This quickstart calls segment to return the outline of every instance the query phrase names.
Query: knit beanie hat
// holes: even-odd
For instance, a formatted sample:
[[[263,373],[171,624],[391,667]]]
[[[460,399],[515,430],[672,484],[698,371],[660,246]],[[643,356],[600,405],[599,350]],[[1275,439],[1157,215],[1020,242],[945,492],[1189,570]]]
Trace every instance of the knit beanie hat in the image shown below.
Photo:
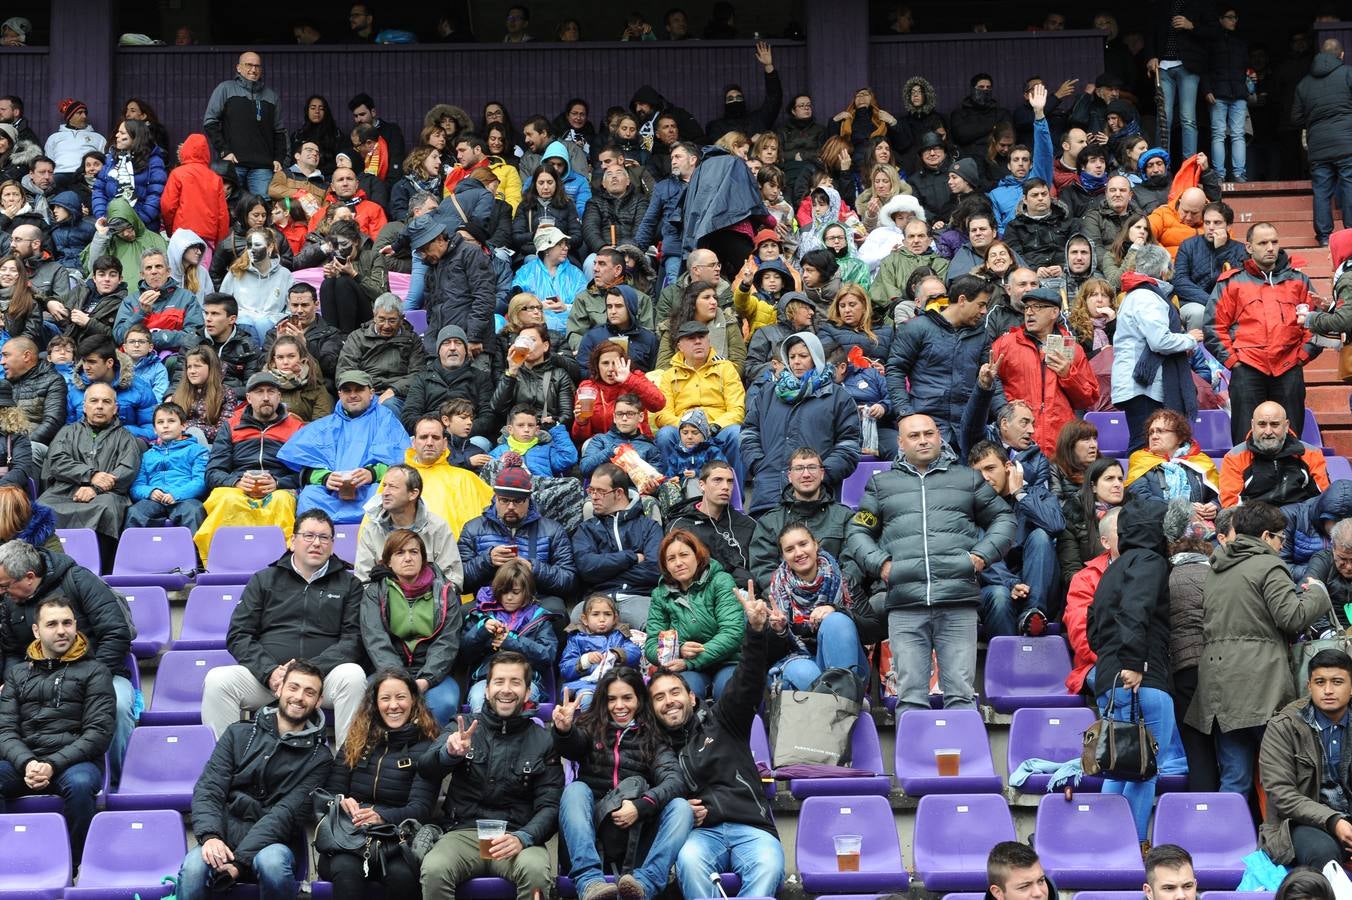
[[[529,496],[532,492],[533,486],[532,477],[525,467],[523,458],[515,452],[508,452],[501,457],[502,467],[494,480],[493,488],[496,493],[512,496]]]
[[[82,111],[88,112],[87,106],[84,102],[71,98],[67,98],[58,103],[58,109],[64,122],[68,123],[74,115]]]
[[[678,428],[688,425],[695,427],[701,434],[704,440],[708,440],[710,436],[710,424],[706,415],[702,408],[693,408],[681,416],[679,420]]]
[[[974,158],[962,158],[955,161],[949,171],[954,172],[971,186],[975,190],[980,190],[981,180],[978,168]]]
[[[1161,158],[1164,162],[1166,170],[1170,167],[1171,161],[1169,153],[1165,150],[1161,148],[1151,148],[1141,154],[1138,160],[1138,170],[1140,174],[1144,175],[1147,164],[1151,160],[1157,158]]]

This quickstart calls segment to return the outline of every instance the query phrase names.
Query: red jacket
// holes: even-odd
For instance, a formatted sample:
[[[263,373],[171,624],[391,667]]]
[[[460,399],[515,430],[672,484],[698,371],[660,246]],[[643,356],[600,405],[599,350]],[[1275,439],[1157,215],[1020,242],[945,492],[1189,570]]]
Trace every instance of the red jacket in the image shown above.
[[[480,168],[492,168],[489,160],[486,156],[483,160],[468,168],[458,165],[452,168],[447,174],[444,183],[444,194],[449,197],[457,183],[470,175],[473,170]]]
[[[572,437],[580,444],[587,439],[608,432],[613,422],[615,400],[623,394],[632,393],[638,396],[645,410],[650,413],[658,412],[666,405],[666,397],[643,372],[632,369],[628,380],[617,384],[607,384],[598,379],[586,379],[581,384],[590,384],[598,390],[598,396],[591,417],[587,419],[575,418],[571,428]],[[647,415],[642,415],[640,427],[643,434],[652,436]]]
[[[1078,171],[1074,168],[1066,167],[1059,156],[1053,161],[1053,182],[1052,193],[1055,198],[1067,186],[1078,179]]]
[[[204,134],[195,133],[187,136],[179,150],[180,165],[169,173],[161,199],[161,213],[166,233],[171,234],[177,229],[188,228],[213,245],[229,234],[230,224],[224,181],[210,167],[210,147]]]
[[[348,202],[352,207],[357,222],[362,233],[374,241],[380,230],[388,223],[385,211],[377,204],[367,198],[363,190],[358,189],[352,200]],[[325,196],[325,204],[311,218],[308,224],[310,231],[314,231],[322,221],[329,205],[335,202],[340,202],[330,190]]]
[[[1066,337],[1074,355],[1070,370],[1065,377],[1057,376],[1044,362],[1041,346],[1030,337],[1023,326],[1015,326],[995,340],[990,351],[990,359],[1003,358],[999,373],[1007,400],[1023,399],[1032,406],[1035,416],[1035,440],[1049,459],[1055,455],[1057,438],[1062,427],[1076,417],[1075,411],[1093,409],[1099,398],[1098,380],[1082,348],[1062,325],[1058,325],[1058,332]]]
[[[1090,646],[1087,634],[1087,622],[1089,609],[1093,602],[1096,590],[1111,560],[1106,552],[1089,560],[1083,569],[1072,577],[1062,618],[1065,625],[1073,656],[1072,669],[1065,682],[1068,689],[1073,693],[1078,693],[1082,690],[1089,671],[1096,664],[1097,656]]]
[[[1296,323],[1296,307],[1300,304],[1312,305],[1309,278],[1293,268],[1285,251],[1280,251],[1272,272],[1264,274],[1251,258],[1241,267],[1222,273],[1218,280],[1218,297],[1208,308],[1205,326],[1208,350],[1229,369],[1241,362],[1270,376],[1277,376],[1309,361],[1313,355],[1307,345],[1308,332]]]

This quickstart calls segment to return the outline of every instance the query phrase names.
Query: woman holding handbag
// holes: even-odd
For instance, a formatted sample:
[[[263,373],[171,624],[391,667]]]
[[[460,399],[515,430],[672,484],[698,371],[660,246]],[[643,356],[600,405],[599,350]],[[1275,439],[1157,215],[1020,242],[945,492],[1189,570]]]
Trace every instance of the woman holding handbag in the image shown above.
[[[553,712],[553,737],[560,754],[578,763],[577,778],[564,789],[559,808],[559,827],[570,862],[570,871],[580,900],[617,896],[617,888],[603,882],[603,867],[607,859],[621,858],[618,896],[653,897],[665,887],[671,868],[695,823],[691,806],[681,795],[686,791],[676,756],[659,731],[640,672],[624,665],[603,675],[597,686],[592,705],[578,716],[579,702],[568,690]]]
[[[384,825],[397,826],[406,819],[425,820],[430,816],[440,787],[417,774],[416,763],[439,733],[413,677],[401,669],[382,669],[371,678],[347,738],[332,767],[326,789],[333,796],[342,795],[341,808],[334,815],[346,815],[358,829]],[[372,841],[363,852],[320,852],[318,870],[321,877],[332,882],[334,900],[364,900],[368,879],[382,882],[388,897],[420,897],[419,874],[392,840]],[[330,812],[320,809],[321,817]]]

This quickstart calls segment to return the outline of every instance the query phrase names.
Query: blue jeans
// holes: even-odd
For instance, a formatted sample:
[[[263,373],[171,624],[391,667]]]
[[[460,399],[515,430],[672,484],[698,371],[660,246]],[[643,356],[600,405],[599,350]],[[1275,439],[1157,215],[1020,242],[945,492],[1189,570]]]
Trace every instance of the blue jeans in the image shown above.
[[[581,781],[573,781],[564,788],[559,809],[559,831],[567,848],[571,874],[578,896],[582,896],[590,885],[604,879],[603,861],[597,848],[593,811],[597,799],[591,788]],[[647,896],[653,896],[666,885],[670,869],[693,829],[693,813],[686,799],[676,798],[667,803],[658,816],[656,833],[644,859],[632,874],[645,888]],[[639,800],[637,804],[647,804],[646,800]],[[640,822],[635,827],[644,827]]]
[[[1176,122],[1182,129],[1182,152],[1171,157],[1178,162],[1195,154],[1197,150],[1196,108],[1200,74],[1189,72],[1181,64],[1170,68],[1159,69],[1165,109],[1168,113],[1170,129]],[[1163,135],[1163,142],[1167,150],[1170,146],[1170,135]]]
[[[1143,686],[1138,691],[1140,712],[1163,754],[1165,748],[1179,747],[1179,742],[1172,700],[1167,692]],[[1140,841],[1147,841],[1149,820],[1155,798],[1157,777],[1142,781],[1123,781],[1104,779],[1103,793],[1123,794],[1131,809]],[[1119,721],[1131,721],[1131,692],[1121,687],[1111,689],[1114,696],[1113,719]],[[1100,712],[1106,711],[1110,691],[1099,692],[1097,701]],[[1160,761],[1157,756],[1157,769]]]
[[[733,662],[715,670],[693,671],[688,669],[682,673],[689,691],[698,698],[709,697],[712,685],[712,697],[716,699],[720,698],[727,684],[731,679],[736,667]]]
[[[125,523],[126,528],[141,527],[148,527],[152,522],[165,521],[168,525],[185,527],[194,532],[198,530],[206,518],[204,507],[200,501],[192,499],[180,500],[172,506],[148,499],[135,502],[128,510]]]
[[[683,260],[679,255],[668,255],[663,257],[662,262],[662,270],[663,274],[662,287],[664,287],[675,282],[679,277]]]
[[[817,633],[817,643],[815,659],[801,658],[791,660],[782,667],[782,676],[785,689],[807,691],[823,671],[829,668],[849,668],[862,679],[868,679],[869,663],[860,643],[856,626],[852,618],[847,614],[836,612],[825,617]]]
[[[1229,168],[1230,180],[1237,182],[1245,181],[1246,155],[1246,142],[1244,129],[1247,107],[1245,100],[1217,100],[1210,107],[1211,152],[1210,164],[1224,180],[1226,169],[1225,149],[1228,137],[1230,147]]]
[[[889,610],[888,616],[889,645],[894,655],[894,668],[897,673],[898,710],[930,708],[929,693],[932,653],[936,654],[945,708],[976,708],[974,685],[976,670],[978,610],[973,606],[939,605]]]
[[[1236,793],[1247,797],[1253,786],[1256,759],[1265,729],[1261,726],[1221,732],[1216,723],[1217,757],[1220,780],[1219,790]]]
[[[108,750],[110,785],[114,790],[118,787],[129,738],[137,719],[134,709],[136,691],[130,680],[126,677],[118,675],[112,678],[116,698],[115,723],[113,738]]]
[[[64,816],[70,830],[72,859],[78,866],[88,831],[96,810],[96,796],[103,786],[103,773],[99,766],[91,762],[80,762],[58,772],[47,790],[40,793],[57,793],[64,803]],[[0,813],[6,812],[4,798],[37,794],[26,786],[23,774],[7,761],[0,761]]]
[[[422,309],[425,290],[425,278],[427,270],[427,265],[419,255],[415,253],[412,256],[412,268],[409,287],[404,303],[404,311]]]
[[[404,398],[398,396],[394,396],[389,399],[382,402],[381,405],[383,406],[397,418],[401,418],[404,404]]]
[[[733,871],[742,879],[739,896],[776,897],[784,875],[784,854],[781,842],[769,831],[746,824],[725,823],[716,826],[700,827],[693,830],[677,856],[676,870],[682,896],[686,898],[715,898],[721,896],[709,877],[709,873]]]
[[[444,726],[460,712],[460,689],[456,679],[448,674],[440,683],[430,688],[424,695],[424,699],[439,726]]]
[[[725,458],[735,471],[739,484],[745,484],[746,480],[740,445],[741,425],[730,425],[723,428],[712,438],[712,442],[721,450]],[[677,427],[668,425],[659,429],[653,439],[664,458],[672,458],[679,443],[679,432]]]
[[[253,859],[252,874],[258,886],[259,900],[296,900],[298,883],[295,873],[295,862],[293,850],[284,844],[274,843],[262,848]],[[186,855],[180,870],[176,894],[178,900],[208,900],[213,894],[210,883],[214,873],[212,868],[203,861],[201,847],[195,847]]]
[[[1310,162],[1313,197],[1314,220],[1316,235],[1321,244],[1326,243],[1334,228],[1332,201],[1336,188],[1344,227],[1352,227],[1352,156],[1338,160],[1315,162]]]
[[[235,169],[236,178],[240,185],[247,187],[248,191],[266,200],[268,196],[268,188],[275,171],[270,167],[251,168],[236,164]]]

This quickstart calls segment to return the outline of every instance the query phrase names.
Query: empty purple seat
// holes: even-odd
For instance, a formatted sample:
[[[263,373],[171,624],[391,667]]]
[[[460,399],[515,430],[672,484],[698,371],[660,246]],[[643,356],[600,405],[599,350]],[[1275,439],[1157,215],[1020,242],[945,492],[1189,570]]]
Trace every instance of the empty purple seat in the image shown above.
[[[892,779],[886,774],[876,725],[872,717],[865,712],[859,715],[851,731],[851,767],[876,772],[874,776],[855,776],[839,778],[819,778],[791,779],[789,783],[790,792],[794,797],[803,798],[814,796],[855,796],[872,794],[886,797],[891,789]]]
[[[1035,826],[1036,848],[1044,868],[1060,890],[1098,889],[1113,890],[1133,890],[1143,884],[1145,873],[1134,821],[1127,800],[1119,794],[1082,794],[1069,801],[1061,794],[1045,795],[1039,804]]]
[[[1130,444],[1130,435],[1125,414],[1120,412],[1087,412],[1084,417],[1086,421],[1096,426],[1098,430],[1098,448],[1101,456],[1125,455]]]
[[[172,621],[167,593],[162,586],[130,586],[119,589],[128,603],[138,635],[131,643],[132,653],[138,658],[154,658],[170,643]]]
[[[797,864],[804,890],[812,893],[905,891],[909,884],[893,815],[888,799],[880,796],[836,797],[813,796],[804,800],[799,817],[795,852]],[[833,838],[837,835],[862,835],[858,872],[839,872]]]
[[[841,503],[852,508],[857,508],[863,496],[869,479],[874,474],[881,471],[885,471],[891,467],[891,463],[886,461],[861,461],[850,475],[846,478],[841,487],[840,496]]]
[[[986,860],[991,849],[999,842],[1016,840],[1016,831],[1004,796],[997,794],[964,794],[942,795],[933,794],[921,798],[916,812],[914,854],[916,876],[923,882],[926,891],[979,890],[987,885]]]
[[[93,529],[83,528],[56,529],[55,532],[62,545],[62,550],[79,564],[98,574],[102,573],[100,553],[97,538]]]
[[[193,789],[216,743],[210,728],[204,725],[179,725],[149,726],[143,725],[134,729],[130,735],[121,781],[117,792],[106,796],[106,807],[111,810],[167,809],[185,812],[190,809]]]
[[[1325,457],[1327,473],[1331,482],[1337,480],[1352,479],[1352,465],[1345,457],[1337,455],[1329,455]]]
[[[1245,797],[1234,793],[1195,793],[1179,792],[1158,797],[1152,840],[1155,844],[1177,844],[1192,853],[1199,889],[1233,889],[1240,883],[1245,867],[1242,858],[1257,848],[1257,839]]]
[[[1083,699],[1067,690],[1065,681],[1071,670],[1071,661],[1065,640],[1059,636],[1028,637],[1014,636],[999,636],[989,640],[984,675],[983,697],[996,711],[1006,713],[1024,707],[1070,707],[1083,706]]]
[[[1224,455],[1233,445],[1230,416],[1224,409],[1199,409],[1193,418],[1191,424],[1194,441],[1202,452],[1211,455]]]
[[[989,742],[979,711],[971,709],[916,710],[904,711],[896,726],[895,777],[906,795],[917,797],[932,793],[999,793],[1002,788],[1001,779],[994,771]],[[959,774],[955,776],[939,776],[935,754],[936,749],[959,749]]]
[[[953,892],[944,894],[941,900],[985,900],[986,896],[985,892]]]
[[[281,528],[274,525],[260,526],[224,526],[217,529],[212,536],[205,571],[197,575],[196,584],[245,584],[254,573],[274,562],[286,552],[286,538]]]
[[[456,887],[456,898],[466,898],[466,900],[513,900],[516,896],[515,886],[506,879],[491,877],[470,878]]]
[[[43,812],[39,813],[0,815],[0,897],[9,896],[28,898],[60,898],[71,879],[72,867],[68,832],[64,818],[59,813]]]
[[[172,650],[164,654],[157,669],[153,697],[148,707],[141,714],[140,723],[147,725],[199,724],[201,720],[200,710],[203,693],[203,684],[208,671],[219,666],[234,665],[236,660],[224,649],[199,651]]]
[[[197,557],[191,531],[185,527],[133,528],[124,530],[119,540],[111,575],[105,577],[105,582],[113,587],[130,586],[158,586],[168,590],[181,590],[191,581],[197,569]]]
[[[1073,708],[1020,708],[1013,713],[1008,737],[1007,756],[1007,771],[1012,774],[1025,760],[1037,758],[1058,762],[1067,762],[1080,757],[1083,744],[1082,735],[1097,719],[1096,711],[1083,706]],[[1051,777],[1047,774],[1033,774],[1018,791],[1030,794],[1045,793]],[[1078,791],[1098,791],[1101,787],[1102,779],[1094,776],[1084,776],[1077,788]]]
[[[345,562],[354,563],[356,555],[359,529],[359,523],[335,524],[334,555]]]
[[[404,315],[409,324],[416,334],[420,336],[425,335],[428,327],[428,318],[427,311],[422,309],[415,309],[413,310],[407,310]]]
[[[81,863],[77,887],[65,889],[65,897],[71,900],[123,900],[134,893],[144,899],[163,897],[172,892],[173,884],[161,884],[163,877],[176,873],[186,853],[186,842],[181,814],[170,810],[108,811],[97,813],[92,822]]]
[[[1316,447],[1323,447],[1322,435],[1313,411],[1307,407],[1305,413],[1302,429],[1300,436],[1301,440]]]
[[[224,649],[231,616],[244,588],[243,584],[227,585],[210,584],[204,585],[199,583],[193,587],[189,593],[183,616],[180,637],[173,643],[176,650]]]

